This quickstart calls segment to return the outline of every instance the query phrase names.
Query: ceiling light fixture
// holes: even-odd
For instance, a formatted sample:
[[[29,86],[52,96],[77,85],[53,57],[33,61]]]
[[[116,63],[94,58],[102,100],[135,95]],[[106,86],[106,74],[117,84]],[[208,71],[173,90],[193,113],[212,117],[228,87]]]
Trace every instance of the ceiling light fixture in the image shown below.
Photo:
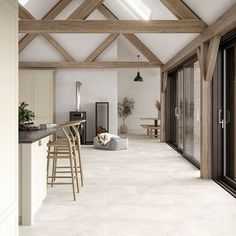
[[[141,76],[139,71],[139,67],[138,66],[138,71],[136,77],[134,78],[134,82],[143,82],[143,78]],[[139,62],[140,55],[137,55],[138,61]]]

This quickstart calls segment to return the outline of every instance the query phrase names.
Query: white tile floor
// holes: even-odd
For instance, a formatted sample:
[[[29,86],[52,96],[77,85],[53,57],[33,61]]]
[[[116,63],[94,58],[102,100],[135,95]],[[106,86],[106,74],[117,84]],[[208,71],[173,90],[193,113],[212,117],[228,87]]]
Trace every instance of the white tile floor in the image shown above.
[[[143,137],[130,139],[130,146],[128,151],[113,152],[96,150],[89,146],[83,148],[83,158],[85,177],[85,184],[78,196],[77,202],[72,201],[71,187],[67,186],[56,186],[48,189],[48,195],[43,204],[35,215],[35,225],[30,227],[20,227],[20,236],[168,236],[236,236],[236,199],[211,180],[200,180],[198,170],[166,144],[161,144],[156,140]]]

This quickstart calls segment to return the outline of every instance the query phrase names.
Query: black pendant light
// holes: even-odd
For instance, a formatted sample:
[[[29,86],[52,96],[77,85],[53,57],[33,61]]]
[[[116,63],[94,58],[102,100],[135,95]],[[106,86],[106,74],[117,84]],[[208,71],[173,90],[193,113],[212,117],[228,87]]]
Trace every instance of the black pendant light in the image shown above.
[[[143,79],[140,74],[139,69],[138,67],[138,71],[136,77],[134,78],[134,82],[143,82]],[[140,55],[137,55],[138,61],[139,63],[139,59]]]

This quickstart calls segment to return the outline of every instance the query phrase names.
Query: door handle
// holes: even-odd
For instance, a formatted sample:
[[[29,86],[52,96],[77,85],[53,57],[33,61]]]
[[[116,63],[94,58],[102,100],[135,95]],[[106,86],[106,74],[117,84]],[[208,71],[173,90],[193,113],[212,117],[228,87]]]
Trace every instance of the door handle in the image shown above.
[[[179,108],[175,107],[175,115],[177,119],[179,118],[178,115],[178,109]]]
[[[221,124],[221,127],[224,128],[224,120],[222,116],[223,112],[221,108],[219,111],[218,109],[218,123]]]

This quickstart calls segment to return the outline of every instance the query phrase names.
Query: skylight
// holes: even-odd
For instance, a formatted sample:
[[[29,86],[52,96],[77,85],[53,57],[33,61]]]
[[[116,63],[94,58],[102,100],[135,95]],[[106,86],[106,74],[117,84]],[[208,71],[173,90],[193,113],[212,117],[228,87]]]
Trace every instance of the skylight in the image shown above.
[[[151,12],[150,8],[149,8],[144,4],[142,0],[118,0],[118,1],[122,6],[130,15],[136,19],[150,20]]]
[[[23,6],[30,0],[18,0],[19,3]]]

